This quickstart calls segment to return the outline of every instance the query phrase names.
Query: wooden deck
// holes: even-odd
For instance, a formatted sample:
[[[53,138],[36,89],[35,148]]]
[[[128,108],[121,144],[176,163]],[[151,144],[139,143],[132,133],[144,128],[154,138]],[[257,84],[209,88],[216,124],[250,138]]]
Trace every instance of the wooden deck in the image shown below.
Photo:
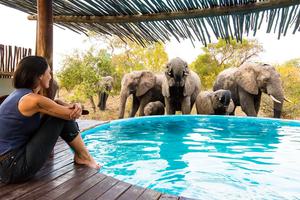
[[[92,200],[92,199],[109,200],[136,200],[134,199],[143,200],[188,200],[188,198],[172,196],[148,189],[143,188],[121,181],[109,176],[99,173],[95,170],[79,165],[74,165],[73,160],[73,154],[66,143],[60,139],[57,143],[54,149],[54,157],[49,159],[33,179],[28,182],[21,184],[17,184],[5,185],[0,183],[0,199],[10,200],[11,199],[26,199],[30,200],[35,199],[43,199],[47,200],[52,199],[60,199],[64,200],[69,199]]]

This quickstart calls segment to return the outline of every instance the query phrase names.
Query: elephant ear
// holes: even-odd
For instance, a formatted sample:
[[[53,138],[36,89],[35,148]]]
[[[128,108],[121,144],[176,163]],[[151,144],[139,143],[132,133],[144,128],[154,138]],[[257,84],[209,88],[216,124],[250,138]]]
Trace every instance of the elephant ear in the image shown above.
[[[190,71],[189,74],[186,78],[185,84],[184,87],[183,96],[190,96],[192,95],[194,91],[196,86],[194,81],[193,80],[192,74]]]
[[[143,95],[152,88],[154,87],[155,83],[155,77],[153,73],[149,71],[144,71],[146,72],[142,72],[141,75],[139,83],[137,88],[136,95],[137,96],[141,96]]]
[[[199,93],[198,97],[197,95],[196,104],[197,114],[214,114],[214,110],[212,100],[213,102],[213,98],[210,92],[205,91],[200,93]]]
[[[236,71],[234,75],[236,80],[237,84],[241,87],[246,91],[251,94],[257,95],[258,93],[258,88],[257,84],[255,71],[253,70],[249,64],[245,64],[245,65],[239,67],[237,71]]]

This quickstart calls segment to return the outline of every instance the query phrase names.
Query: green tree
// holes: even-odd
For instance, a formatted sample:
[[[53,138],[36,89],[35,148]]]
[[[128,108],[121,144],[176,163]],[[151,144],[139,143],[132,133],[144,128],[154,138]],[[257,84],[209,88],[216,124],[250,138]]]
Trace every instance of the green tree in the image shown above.
[[[207,46],[202,48],[204,53],[198,56],[195,61],[191,64],[191,68],[199,74],[201,78],[203,88],[207,89],[211,88],[216,77],[221,71],[229,67],[237,67],[249,60],[257,56],[263,49],[262,45],[256,40],[248,40],[244,39],[241,43],[231,39],[229,43],[222,39],[219,39],[217,43],[212,43]]]
[[[293,102],[289,103],[287,101],[284,105],[284,114],[291,118],[299,118],[300,116],[300,58],[296,59],[294,59],[287,62],[283,65],[278,68],[278,70],[281,75],[281,76],[283,83],[283,87],[285,92],[285,96]]]
[[[83,102],[87,99],[89,99],[95,111],[95,104],[93,98],[93,96],[97,93],[99,89],[97,85],[98,81],[104,76],[111,75],[114,73],[114,69],[111,64],[111,59],[109,54],[104,50],[95,50],[92,46],[87,52],[83,53],[76,51],[72,54],[67,56],[63,59],[63,69],[56,74],[60,83],[60,86],[65,88],[69,91],[73,90],[73,95],[69,95],[69,100]]]
[[[113,36],[110,37],[92,33],[90,39],[94,44],[102,45],[106,44],[105,46],[108,52],[110,52],[112,60],[112,64],[115,70],[114,80],[115,84],[114,89],[119,92],[121,80],[124,74],[136,70],[149,70],[154,72],[158,72],[162,70],[164,65],[167,64],[168,56],[162,43],[157,43],[149,44],[144,47],[134,42],[127,39],[121,40],[120,38]]]

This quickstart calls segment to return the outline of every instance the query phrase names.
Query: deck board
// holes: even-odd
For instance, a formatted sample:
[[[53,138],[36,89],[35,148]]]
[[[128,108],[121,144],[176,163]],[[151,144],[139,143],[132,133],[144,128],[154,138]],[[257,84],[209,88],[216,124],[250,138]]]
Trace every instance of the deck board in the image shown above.
[[[60,138],[54,148],[54,155],[48,159],[40,171],[29,181],[24,183],[7,185],[0,183],[0,199],[10,200],[15,199],[27,200],[38,199],[48,200],[53,199],[66,200],[64,199],[91,200],[97,199],[104,200],[168,200],[189,199],[187,198],[179,197],[168,195],[149,189],[147,189],[124,182],[103,174],[99,173],[95,170],[81,165],[75,165],[73,161],[73,154],[68,145]]]

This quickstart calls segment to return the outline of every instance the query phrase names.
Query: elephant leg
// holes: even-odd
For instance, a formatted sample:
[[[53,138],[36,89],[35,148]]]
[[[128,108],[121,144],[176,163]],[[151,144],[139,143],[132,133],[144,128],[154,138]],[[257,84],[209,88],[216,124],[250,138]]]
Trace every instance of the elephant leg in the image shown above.
[[[89,98],[93,111],[96,112],[96,105],[95,104],[92,96],[89,96]]]
[[[133,94],[133,99],[132,106],[131,110],[130,117],[134,117],[139,108],[140,104],[140,103],[139,99],[135,96]]]
[[[109,95],[105,92],[101,92],[99,106],[98,104],[99,109],[103,111],[103,109],[104,111],[106,107],[106,103],[108,96]]]
[[[260,94],[254,97],[254,104],[256,113],[258,114],[260,108],[261,98],[261,94]]]
[[[187,97],[185,97],[182,101],[181,107],[182,113],[183,114],[190,114],[191,110],[191,99],[188,95]]]
[[[170,115],[174,115],[176,111],[175,110],[173,106],[171,104],[170,99],[166,97],[165,99],[166,113],[166,114]]]
[[[241,88],[239,88],[239,92],[240,104],[243,111],[244,112],[245,112],[247,116],[257,116],[257,113],[255,109],[254,102],[254,96],[250,94]]]
[[[145,114],[144,113],[144,109],[146,105],[151,101],[147,99],[142,99],[140,103],[140,107],[139,110],[140,108],[139,112],[139,116],[144,116]]]
[[[101,105],[101,100],[102,94],[101,96],[102,92],[98,92],[98,101],[97,108],[98,106],[99,110],[102,110],[100,109]]]

